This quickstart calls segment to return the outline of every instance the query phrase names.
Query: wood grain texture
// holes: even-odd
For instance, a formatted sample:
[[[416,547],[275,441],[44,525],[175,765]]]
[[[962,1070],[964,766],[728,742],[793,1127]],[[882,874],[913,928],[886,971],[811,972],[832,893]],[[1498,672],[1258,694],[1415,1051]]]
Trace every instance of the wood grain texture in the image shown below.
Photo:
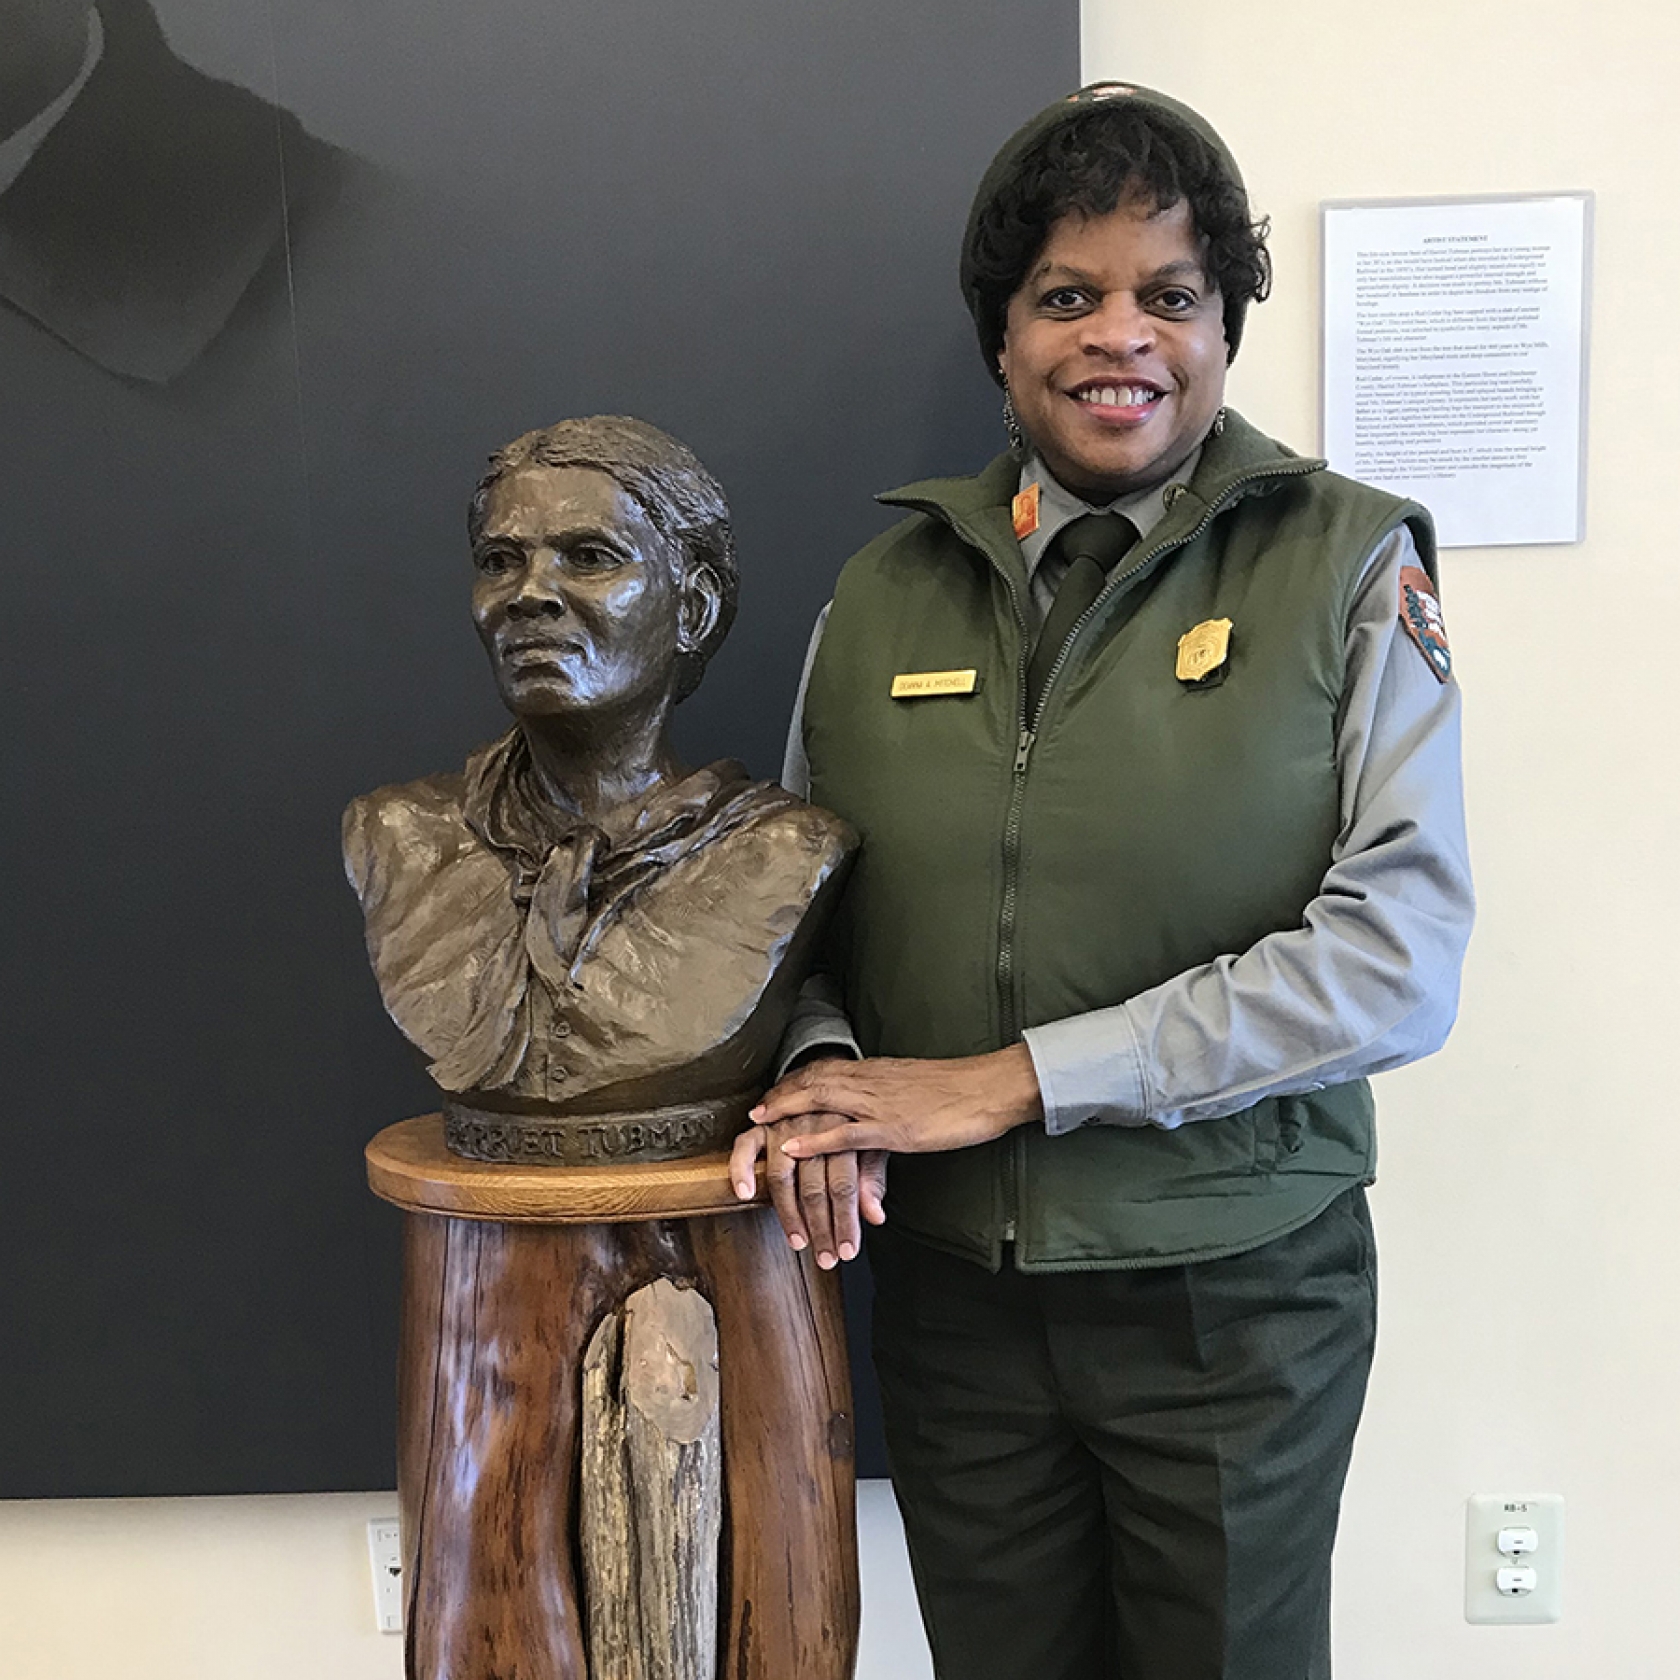
[[[850,1680],[855,1666],[859,1615],[852,1404],[839,1275],[790,1250],[773,1211],[754,1209],[688,1224],[701,1283],[717,1317],[725,1479],[723,1680]]]
[[[715,1680],[718,1648],[718,1544],[721,1525],[720,1435],[716,1319],[701,1292],[661,1279],[629,1296],[621,1313],[609,1314],[592,1338],[585,1358],[582,1461],[582,1548],[592,1680]]]
[[[621,1391],[622,1316],[614,1311],[602,1319],[587,1347],[583,1373],[581,1501],[580,1531],[592,1680],[644,1680],[641,1600],[636,1585],[635,1544],[628,1525],[632,1489],[625,1437],[625,1411]]]
[[[718,1352],[714,1314],[698,1290],[678,1290],[662,1278],[626,1302],[623,1355],[626,1440],[633,1500],[630,1522],[637,1546],[647,1680],[715,1680],[718,1644],[718,1548],[721,1525],[720,1426],[718,1403]]]
[[[588,1333],[629,1291],[662,1275],[692,1273],[678,1229],[663,1225],[534,1227],[448,1219],[438,1302],[432,1404],[416,1414],[430,1431],[424,1446],[404,1445],[399,1466],[421,1465],[421,1491],[402,1502],[419,1514],[408,1655],[410,1680],[585,1680],[587,1670],[575,1565],[581,1359]],[[423,1326],[429,1315],[417,1301],[406,1322]]]
[[[397,1123],[376,1135],[365,1150],[369,1185],[377,1195],[409,1212],[446,1214],[459,1219],[543,1223],[595,1223],[670,1219],[735,1211],[755,1205],[736,1198],[723,1153],[668,1162],[578,1167],[525,1166],[475,1161],[454,1155],[445,1147],[442,1115],[432,1114]],[[759,1170],[756,1203],[766,1200]]]
[[[603,1319],[637,1290],[663,1276],[698,1288],[712,1304],[717,1324],[724,1505],[720,1550],[719,1680],[849,1680],[855,1658],[858,1603],[850,1403],[838,1279],[791,1252],[768,1208],[738,1208],[718,1217],[609,1224],[517,1223],[410,1214],[403,1327],[399,1469],[409,1575],[408,1680],[589,1680],[577,1566],[580,1517],[581,1414],[586,1346]]]
[[[440,1356],[440,1320],[445,1300],[445,1264],[451,1222],[440,1217],[412,1215],[403,1220],[403,1291],[400,1328],[397,1405],[399,1515],[403,1558],[404,1626],[411,1629],[417,1622],[416,1595],[421,1575],[419,1564],[423,1523],[423,1502],[433,1438]]]

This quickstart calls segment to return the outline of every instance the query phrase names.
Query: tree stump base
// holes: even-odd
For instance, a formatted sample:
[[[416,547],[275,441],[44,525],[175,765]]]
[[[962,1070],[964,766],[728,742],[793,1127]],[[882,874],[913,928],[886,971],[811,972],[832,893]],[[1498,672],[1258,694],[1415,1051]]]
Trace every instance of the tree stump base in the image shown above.
[[[851,1401],[838,1278],[791,1251],[770,1208],[735,1199],[724,1156],[608,1167],[550,1168],[495,1165],[458,1158],[446,1149],[439,1115],[387,1127],[367,1148],[370,1185],[406,1212],[398,1420],[407,1680],[592,1680],[587,1653],[592,1612],[581,1591],[584,1364],[591,1338],[631,1295],[661,1280],[701,1295],[715,1316],[721,1485],[716,1672],[723,1680],[850,1680],[855,1666],[858,1606]]]

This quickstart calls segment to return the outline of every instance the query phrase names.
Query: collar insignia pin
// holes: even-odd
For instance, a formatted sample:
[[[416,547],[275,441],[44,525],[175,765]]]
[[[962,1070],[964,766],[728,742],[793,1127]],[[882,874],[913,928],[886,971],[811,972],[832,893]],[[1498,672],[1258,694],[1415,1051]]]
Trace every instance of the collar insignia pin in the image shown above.
[[[1039,482],[1034,482],[1015,496],[1011,503],[1012,526],[1017,541],[1023,541],[1039,529],[1041,489]]]

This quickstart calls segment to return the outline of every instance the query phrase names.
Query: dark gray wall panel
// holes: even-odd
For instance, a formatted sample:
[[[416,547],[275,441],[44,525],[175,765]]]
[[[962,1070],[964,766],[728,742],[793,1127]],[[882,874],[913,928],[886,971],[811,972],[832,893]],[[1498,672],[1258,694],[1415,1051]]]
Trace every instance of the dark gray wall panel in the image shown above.
[[[428,1106],[427,1083],[378,1006],[335,851],[338,811],[353,792],[450,765],[503,726],[467,618],[464,502],[488,451],[529,426],[598,409],[643,414],[691,443],[731,492],[742,555],[743,605],[733,637],[680,723],[692,759],[735,755],[772,774],[806,633],[842,558],[884,522],[870,492],[927,473],[976,467],[1000,444],[994,403],[955,291],[956,245],[972,184],[1003,133],[1077,78],[1077,10],[1071,0],[796,7],[741,0],[700,7],[440,0],[157,2],[168,40],[141,51],[149,16],[135,0],[101,0],[125,75],[110,126],[63,148],[47,199],[84,310],[116,285],[117,352],[73,348],[18,308],[0,271],[0,377],[7,423],[0,463],[0,655],[6,675],[3,1004],[9,1122],[0,1196],[0,1497],[307,1490],[390,1484],[397,1218],[365,1192],[359,1150],[377,1127]],[[228,166],[211,181],[123,185],[135,110],[148,133],[214,152]],[[112,362],[202,339],[163,383]],[[202,298],[207,276],[250,267],[225,328]],[[185,61],[255,90],[233,106]],[[119,263],[100,239],[116,223],[140,243]],[[283,203],[290,215],[271,243],[247,231]]]

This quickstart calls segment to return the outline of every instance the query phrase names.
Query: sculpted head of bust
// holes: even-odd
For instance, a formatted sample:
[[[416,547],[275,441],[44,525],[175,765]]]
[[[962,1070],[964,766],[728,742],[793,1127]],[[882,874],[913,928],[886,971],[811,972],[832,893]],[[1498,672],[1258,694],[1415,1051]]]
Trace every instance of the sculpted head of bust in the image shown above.
[[[600,795],[630,799],[678,773],[665,735],[671,707],[693,690],[734,616],[738,582],[728,507],[720,486],[685,446],[644,422],[623,416],[571,420],[521,437],[494,456],[470,503],[467,525],[475,570],[471,609],[504,702],[520,723],[540,768],[563,803],[598,818],[605,815]]]
[[[469,505],[473,616],[514,729],[470,757],[464,770],[378,790],[353,802],[345,819],[345,863],[366,915],[369,952],[389,1013],[426,1056],[447,1100],[451,1147],[487,1157],[580,1160],[625,1152],[697,1153],[731,1139],[761,1084],[856,839],[843,824],[724,760],[693,772],[678,763],[667,736],[671,709],[695,687],[734,616],[738,570],[723,491],[684,445],[639,420],[598,416],[528,433],[494,456]]]
[[[527,433],[496,454],[467,511],[467,531],[477,572],[471,607],[508,708],[518,717],[572,709],[608,709],[669,687],[674,702],[691,695],[733,618],[739,579],[723,489],[685,446],[641,420],[598,414]]]

